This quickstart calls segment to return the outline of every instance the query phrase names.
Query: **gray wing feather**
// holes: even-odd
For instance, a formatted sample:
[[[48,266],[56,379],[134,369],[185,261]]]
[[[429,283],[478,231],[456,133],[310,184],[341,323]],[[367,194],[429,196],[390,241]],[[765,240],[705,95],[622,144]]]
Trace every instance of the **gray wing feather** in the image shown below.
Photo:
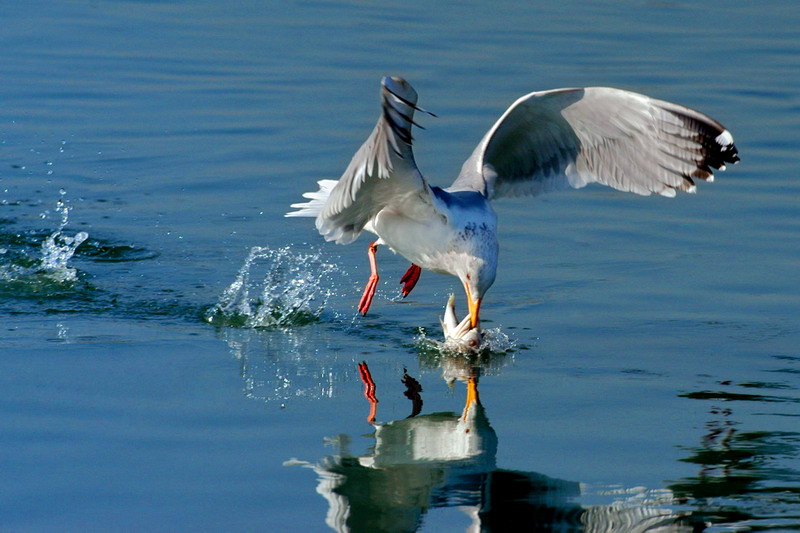
[[[426,183],[418,170],[413,156],[411,130],[417,95],[411,86],[399,78],[384,78],[382,82],[382,113],[373,131],[354,156],[338,182],[322,179],[319,191],[305,194],[312,201],[291,205],[299,211],[290,212],[286,216],[315,216],[317,229],[329,241],[346,244],[355,240],[371,219],[386,206],[400,201],[412,194],[430,194]]]
[[[712,181],[712,169],[725,169],[725,163],[734,163],[739,160],[732,136],[723,126],[706,115],[682,106],[619,89],[595,87],[580,89],[560,89],[529,94],[516,101],[486,134],[462,168],[461,174],[448,190],[470,189],[479,191],[489,198],[537,194],[565,188],[579,188],[594,182],[643,195],[655,193],[674,197],[676,189],[695,192],[694,178]]]

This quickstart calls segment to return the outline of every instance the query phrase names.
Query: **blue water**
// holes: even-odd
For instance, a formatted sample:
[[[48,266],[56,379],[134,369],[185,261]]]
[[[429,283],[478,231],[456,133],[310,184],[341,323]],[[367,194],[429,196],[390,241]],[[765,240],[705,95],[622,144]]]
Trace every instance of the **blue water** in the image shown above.
[[[484,530],[639,531],[660,526],[669,531],[800,530],[800,246],[800,90],[800,11],[790,2],[458,2],[181,2],[8,2],[2,6],[0,78],[0,531],[461,531],[482,522]],[[447,185],[484,132],[515,98],[532,90],[589,85],[617,86],[695,107],[722,121],[735,137],[743,161],[694,194],[671,199],[638,197],[599,188],[497,202],[501,243],[499,276],[486,298],[481,317],[494,332],[495,350],[474,361],[438,352],[438,317],[451,290],[463,299],[455,279],[425,272],[413,294],[401,300],[398,282],[408,263],[384,249],[378,257],[383,279],[369,316],[356,318],[355,307],[369,271],[364,238],[348,248],[323,243],[308,219],[283,219],[282,214],[320,179],[336,179],[378,118],[379,79],[386,74],[404,76],[417,88],[422,106],[435,112],[415,134],[417,163],[433,184]],[[357,368],[365,360],[376,386],[375,422]],[[481,403],[462,420],[468,377],[477,377]]]

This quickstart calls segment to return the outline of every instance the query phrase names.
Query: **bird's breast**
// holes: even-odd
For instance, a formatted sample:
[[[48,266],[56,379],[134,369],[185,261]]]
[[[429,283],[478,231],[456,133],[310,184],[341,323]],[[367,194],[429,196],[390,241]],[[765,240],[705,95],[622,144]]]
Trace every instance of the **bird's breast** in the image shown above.
[[[373,225],[380,238],[393,250],[424,269],[458,276],[476,267],[476,263],[495,265],[497,256],[496,217],[491,209],[463,209],[453,208],[444,212],[431,209],[423,216],[411,218],[404,214],[387,209],[381,211],[375,219]]]

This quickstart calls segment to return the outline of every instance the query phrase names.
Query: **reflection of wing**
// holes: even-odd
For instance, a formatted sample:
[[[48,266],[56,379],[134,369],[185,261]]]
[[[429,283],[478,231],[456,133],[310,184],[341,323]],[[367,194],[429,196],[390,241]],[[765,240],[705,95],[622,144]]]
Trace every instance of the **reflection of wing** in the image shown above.
[[[646,195],[653,193],[674,197],[676,189],[694,191],[693,178],[712,180],[712,169],[724,169],[724,163],[734,163],[739,160],[731,133],[711,118],[689,108],[619,89],[594,87],[582,89],[561,89],[531,93],[517,100],[487,133],[466,162],[451,189],[470,189],[479,191],[490,198],[537,194],[566,187],[579,188],[595,181],[623,191]]]
[[[535,531],[598,533],[691,533],[694,529],[690,519],[655,504],[621,503],[583,507],[578,503],[581,493],[579,483],[549,477],[542,474],[498,469],[485,472],[466,469],[460,463],[407,465],[400,467],[372,468],[364,466],[357,458],[335,456],[327,458],[314,467],[319,476],[317,492],[329,502],[326,523],[337,532],[402,532],[418,530],[425,514],[436,508],[457,507],[471,518],[473,523],[469,531],[517,531],[521,524],[536,524]]]
[[[647,506],[620,504],[622,505],[594,506],[583,509],[580,521],[582,525],[581,531],[585,533],[606,533],[610,532],[639,533],[689,533],[696,530],[686,518],[678,515],[666,508],[661,508],[651,504]],[[699,520],[698,525],[703,524]]]
[[[343,245],[354,241],[370,220],[386,206],[416,195],[420,200],[430,202],[430,191],[416,166],[413,154],[411,130],[417,98],[416,92],[404,79],[384,77],[382,81],[382,113],[372,133],[356,153],[339,181],[321,180],[319,191],[303,194],[312,201],[291,205],[297,209],[286,216],[315,216],[317,228],[327,241],[333,240]]]

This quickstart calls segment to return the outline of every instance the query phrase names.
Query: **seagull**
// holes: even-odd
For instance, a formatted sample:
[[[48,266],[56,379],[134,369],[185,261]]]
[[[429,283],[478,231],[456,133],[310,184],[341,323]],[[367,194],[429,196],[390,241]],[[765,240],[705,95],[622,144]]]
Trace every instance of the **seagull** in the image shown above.
[[[490,202],[505,197],[530,196],[597,183],[645,196],[655,193],[673,198],[677,191],[696,192],[695,180],[713,182],[713,172],[740,160],[731,133],[714,119],[687,107],[621,89],[605,87],[565,88],[530,93],[517,99],[484,135],[449,188],[432,187],[417,169],[412,148],[415,110],[433,115],[417,105],[418,94],[406,80],[398,77],[384,77],[381,82],[381,114],[375,127],[338,180],[318,180],[319,190],[302,195],[310,201],[292,204],[288,217],[314,217],[317,230],[326,240],[349,245],[365,230],[378,237],[367,247],[371,273],[357,309],[364,316],[369,309],[379,280],[376,254],[378,245],[385,245],[412,263],[401,280],[403,298],[415,287],[422,269],[456,276],[465,288],[470,328],[478,328],[483,297],[495,281],[498,259],[497,218]]]

